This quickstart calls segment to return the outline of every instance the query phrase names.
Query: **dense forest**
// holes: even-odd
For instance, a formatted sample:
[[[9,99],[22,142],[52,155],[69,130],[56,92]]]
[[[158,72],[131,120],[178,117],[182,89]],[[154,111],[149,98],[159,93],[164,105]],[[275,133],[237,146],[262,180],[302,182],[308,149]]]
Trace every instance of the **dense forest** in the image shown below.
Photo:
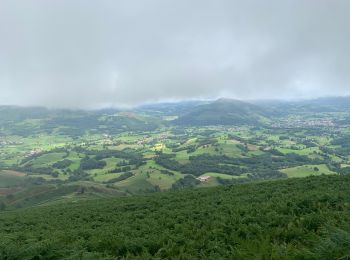
[[[69,202],[9,211],[0,212],[0,259],[135,259],[235,259],[348,259],[350,255],[350,175],[343,176],[328,176],[310,177],[303,179],[292,179],[209,188],[192,189],[109,199],[73,200]]]

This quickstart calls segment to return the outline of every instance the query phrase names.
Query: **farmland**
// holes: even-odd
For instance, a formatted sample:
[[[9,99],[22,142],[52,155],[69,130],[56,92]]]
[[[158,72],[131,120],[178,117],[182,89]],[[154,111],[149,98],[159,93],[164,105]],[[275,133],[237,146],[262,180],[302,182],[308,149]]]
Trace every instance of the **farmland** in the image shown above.
[[[44,199],[46,192],[52,188],[67,191],[59,197],[73,197],[83,191],[85,196],[94,196],[101,191],[99,196],[128,195],[194,187],[203,187],[279,179],[324,175],[343,175],[350,172],[350,134],[347,121],[350,114],[347,110],[336,113],[321,112],[309,113],[295,105],[292,113],[279,108],[279,114],[264,107],[259,108],[249,104],[226,100],[220,100],[213,103],[195,104],[185,112],[175,104],[164,106],[143,107],[128,112],[115,110],[99,111],[68,111],[7,107],[2,107],[0,137],[0,184],[2,189],[0,197],[1,203],[8,209],[22,207],[37,199],[8,199],[17,195],[27,193],[30,198],[38,196],[33,190],[43,190],[40,194]],[[211,109],[226,116],[218,122],[211,118],[214,114]],[[206,119],[191,125],[190,117],[199,116]],[[231,118],[232,112],[240,113],[239,121],[236,116]],[[47,202],[53,197],[49,194]]]
[[[211,102],[145,106],[128,111],[113,110],[79,111],[70,110],[64,111],[39,108],[0,107],[0,258],[7,259],[132,259],[232,259],[286,259],[315,259],[346,258],[349,254],[349,233],[350,109],[345,106],[338,107],[336,102],[314,111],[305,108],[306,104],[280,104],[258,105],[226,100]]]

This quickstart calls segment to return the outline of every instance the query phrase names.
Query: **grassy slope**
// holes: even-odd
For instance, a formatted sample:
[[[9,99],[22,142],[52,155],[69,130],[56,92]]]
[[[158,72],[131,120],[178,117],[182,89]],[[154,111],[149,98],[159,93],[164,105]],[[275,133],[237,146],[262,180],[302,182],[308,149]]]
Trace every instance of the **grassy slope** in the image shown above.
[[[289,178],[301,177],[305,177],[313,175],[314,176],[325,174],[325,175],[336,174],[335,172],[330,171],[326,165],[322,164],[320,165],[305,165],[296,167],[288,168],[280,171],[287,174]],[[319,170],[320,171],[315,171],[314,169],[316,166]]]
[[[16,192],[11,194],[11,196],[1,197],[1,201],[6,202],[6,209],[10,209],[30,207],[47,204],[53,203],[55,201],[66,201],[72,198],[80,199],[86,197],[94,198],[101,197],[107,197],[125,195],[123,192],[114,189],[110,189],[100,184],[92,182],[74,182],[69,184],[61,185],[54,185],[50,184],[38,185],[30,185],[17,188]],[[4,189],[0,189],[0,194],[5,193]],[[12,187],[14,189],[17,187]]]
[[[190,190],[111,199],[102,199],[51,205],[10,212],[0,213],[0,259],[25,259],[42,258],[59,259],[63,257],[73,259],[113,259],[117,256],[144,259],[154,258],[159,259],[177,258],[186,259],[200,258],[218,259],[222,258],[257,259],[275,259],[290,258],[325,259],[338,258],[349,255],[350,229],[350,176],[325,176],[232,186]]]
[[[0,171],[0,188],[2,188],[20,185],[23,184],[23,183],[26,179],[25,175],[21,173],[12,171],[8,171],[4,170],[5,171]]]
[[[48,153],[50,154],[45,154],[39,157],[34,160],[33,161],[33,167],[48,167],[52,165],[54,163],[62,159],[65,154],[66,153]]]

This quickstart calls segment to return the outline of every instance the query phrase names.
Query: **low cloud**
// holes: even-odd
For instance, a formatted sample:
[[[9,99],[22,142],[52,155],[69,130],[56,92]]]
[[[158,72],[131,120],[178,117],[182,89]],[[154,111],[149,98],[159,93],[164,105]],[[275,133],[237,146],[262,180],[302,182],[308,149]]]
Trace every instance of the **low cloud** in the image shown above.
[[[67,0],[54,1],[36,0],[2,0],[0,4],[0,104],[39,105],[54,107],[70,107],[89,108],[105,106],[133,105],[153,101],[201,98],[212,98],[223,96],[244,99],[273,98],[309,98],[330,95],[350,95],[350,54],[349,50],[350,41],[349,16],[350,2],[346,0],[313,0],[307,1],[297,0],[242,1],[222,0],[211,1],[159,0],[142,1],[138,0],[103,0],[99,1]]]

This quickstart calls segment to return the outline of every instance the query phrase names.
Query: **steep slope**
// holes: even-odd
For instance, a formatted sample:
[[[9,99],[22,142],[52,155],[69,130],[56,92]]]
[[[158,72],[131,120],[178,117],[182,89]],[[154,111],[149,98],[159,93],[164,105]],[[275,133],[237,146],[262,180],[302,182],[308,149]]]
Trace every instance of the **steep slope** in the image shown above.
[[[220,99],[211,103],[197,106],[189,110],[178,118],[179,119],[172,121],[176,124],[181,125],[199,125],[203,126],[208,125],[233,125],[256,124],[262,123],[264,121],[268,120],[266,111],[262,108],[256,105],[249,103],[241,101],[229,99]]]
[[[349,256],[350,228],[350,188],[350,176],[322,176],[309,178],[202,189],[198,189],[112,199],[85,200],[60,203],[21,210],[0,213],[0,259],[194,259],[345,259]]]

